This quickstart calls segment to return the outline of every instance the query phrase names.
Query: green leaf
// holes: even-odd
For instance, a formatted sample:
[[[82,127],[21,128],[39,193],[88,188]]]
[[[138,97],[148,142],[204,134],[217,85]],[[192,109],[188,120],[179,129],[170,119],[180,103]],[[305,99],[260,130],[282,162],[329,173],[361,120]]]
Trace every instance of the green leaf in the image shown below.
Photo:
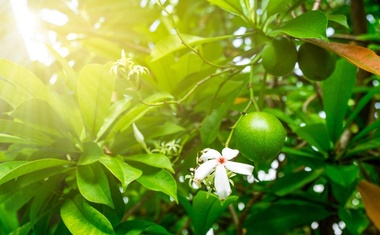
[[[22,103],[14,109],[11,115],[15,118],[21,121],[31,128],[29,128],[30,133],[35,129],[40,130],[48,134],[60,137],[67,136],[67,132],[71,130],[62,119],[60,115],[46,102],[42,100],[33,98]]]
[[[93,37],[85,39],[82,43],[85,47],[93,53],[94,53],[98,56],[101,56],[109,60],[114,60],[119,57],[122,50],[113,40],[107,40],[101,37]]]
[[[283,25],[278,28],[270,33],[271,36],[275,36],[280,33],[284,33],[297,38],[315,38],[320,39],[327,40],[326,34],[326,30],[328,21],[326,15],[321,11],[309,11],[293,19],[288,21]]]
[[[354,143],[366,136],[369,133],[373,131],[376,131],[380,129],[380,119],[377,119],[377,120],[367,126],[360,132],[352,138],[351,143]]]
[[[219,36],[217,37],[207,38],[189,35],[183,34],[181,34],[181,38],[180,37],[176,34],[174,35],[170,35],[164,38],[160,41],[158,42],[154,48],[151,53],[151,61],[154,61],[159,59],[175,51],[186,48],[186,46],[182,43],[181,39],[182,38],[186,43],[186,44],[190,46],[194,46],[198,45],[226,39],[233,37],[234,35]]]
[[[281,196],[285,196],[285,195],[293,192],[301,188],[305,185],[319,178],[324,171],[323,169],[315,169],[317,170],[307,171],[301,171],[294,173],[287,174],[284,176],[276,180],[271,188],[271,192],[272,190],[276,195]]]
[[[17,212],[16,210],[10,210],[5,208],[4,204],[0,204],[0,226],[1,230],[0,233],[1,235],[10,234],[11,232],[19,227],[18,217]]]
[[[29,93],[21,88],[14,85],[6,81],[2,80],[0,80],[0,98],[1,98],[10,105],[14,108],[15,107],[26,100],[32,97]]]
[[[347,110],[348,106],[348,101],[351,97],[356,77],[356,67],[345,60],[338,60],[336,64],[335,70],[331,76],[326,80],[322,82],[323,101],[324,109],[326,113],[326,122],[330,138],[334,143],[338,140],[343,131],[343,121],[346,115]]]
[[[288,5],[291,1],[289,0],[271,0],[266,2],[268,2],[268,6],[267,4],[266,9],[268,16],[273,16],[271,15],[277,14],[282,12],[284,8],[286,9]]]
[[[104,165],[120,182],[122,185],[123,190],[125,191],[128,185],[135,180],[141,176],[142,172],[142,171],[138,169],[131,166],[124,162],[122,157],[115,157],[105,156],[100,158],[100,163]]]
[[[143,173],[137,180],[138,182],[148,189],[155,191],[159,191],[164,193],[170,196],[177,202],[178,202],[177,193],[177,185],[175,180],[171,174],[165,170],[163,169],[153,169],[145,168],[143,169]]]
[[[110,75],[109,68],[101,65],[95,64],[84,66],[79,75],[78,82],[77,96],[80,109],[88,131],[91,138],[94,139],[97,133],[101,127],[109,110],[111,103],[112,93],[114,89],[115,83],[115,77]]]
[[[79,165],[85,165],[93,163],[99,161],[101,156],[106,156],[102,149],[96,143],[92,142],[88,142],[83,144],[83,151],[79,159],[78,164]]]
[[[247,234],[264,235],[269,235],[267,234],[276,235],[284,234],[287,232],[299,226],[306,225],[310,225],[312,222],[321,220],[325,218],[330,215],[330,212],[322,206],[303,203],[304,204],[284,204],[272,203],[271,205],[263,209],[252,209],[252,214],[246,221],[244,225],[247,229]]]
[[[167,170],[172,173],[174,173],[174,170],[171,163],[169,158],[166,156],[162,154],[138,154],[140,155],[136,155],[125,157],[125,161],[130,162],[137,162],[144,163],[144,164],[158,168],[162,168]]]
[[[207,232],[215,222],[232,202],[238,199],[236,196],[230,196],[222,203],[216,195],[207,193],[203,191],[199,191],[193,200],[192,213],[190,214],[191,218],[192,224],[195,230],[195,234],[200,235],[206,234]]]
[[[222,121],[226,114],[228,110],[229,109],[225,106],[221,106],[217,109],[212,111],[212,113],[203,120],[200,130],[200,136],[203,144],[206,146],[210,145],[213,141],[217,138]]]
[[[345,166],[341,165],[333,165],[329,164],[327,165],[326,166],[326,174],[329,178],[332,181],[342,186],[347,187],[348,187],[355,182],[355,181],[359,176],[359,167],[355,165],[349,165]]]
[[[1,132],[11,134],[15,136],[23,138],[28,139],[36,143],[43,145],[49,145],[53,143],[54,141],[48,136],[38,130],[32,129],[27,126],[23,123],[7,120],[0,119],[0,128]]]
[[[115,231],[117,235],[138,235],[142,234],[157,235],[168,235],[172,234],[170,233],[163,227],[159,225],[152,222],[141,220],[129,220],[131,221],[126,221],[122,223],[115,228]]]
[[[329,139],[329,138],[327,130],[326,125],[322,123],[317,123],[315,124],[311,124],[298,128],[295,132],[297,135],[306,141],[312,146],[316,147],[319,151],[327,153],[332,147],[332,145]]]
[[[239,1],[233,0],[208,0],[210,3],[214,4],[227,11],[237,15],[242,16],[243,14],[242,6]]]
[[[346,225],[346,229],[352,234],[363,234],[365,230],[368,226],[370,222],[365,214],[363,210],[345,209],[347,208],[339,207],[339,217]]]
[[[346,155],[346,157],[358,154],[358,153],[365,152],[372,149],[378,149],[380,145],[380,138],[376,138],[357,145],[353,148],[348,151]]]
[[[61,208],[60,214],[66,226],[72,234],[84,234],[103,235],[108,234],[110,235],[115,234],[111,224],[104,215],[103,215],[89,204],[81,197],[78,195],[72,199],[68,198],[64,203]]]
[[[95,162],[95,163],[88,165],[77,165],[77,184],[80,192],[83,197],[87,200],[91,202],[103,204],[114,208],[107,177],[99,163]]]
[[[351,29],[350,28],[347,22],[347,17],[344,15],[328,15],[328,20],[331,21],[335,22],[343,26],[347,29]]]
[[[48,102],[51,100],[51,94],[50,92],[43,82],[30,71],[22,67],[7,60],[0,58],[0,77],[11,84],[16,87],[16,89],[21,91],[20,94],[21,96],[25,96],[25,93],[45,101]],[[0,98],[4,92],[9,92],[6,90],[0,90]],[[18,93],[14,93],[15,96]],[[23,102],[24,100],[19,99]]]
[[[65,73],[67,78],[67,82],[70,88],[71,89],[76,92],[76,86],[78,78],[78,76],[74,69],[69,64],[67,60],[53,48],[50,44],[46,43],[44,44],[54,56],[57,61],[58,61]]]
[[[29,161],[17,161],[1,163],[0,166],[0,185],[8,181],[24,175],[44,169],[51,168],[57,166],[61,166],[73,164],[72,162],[64,160],[54,159],[39,159],[41,160]]]

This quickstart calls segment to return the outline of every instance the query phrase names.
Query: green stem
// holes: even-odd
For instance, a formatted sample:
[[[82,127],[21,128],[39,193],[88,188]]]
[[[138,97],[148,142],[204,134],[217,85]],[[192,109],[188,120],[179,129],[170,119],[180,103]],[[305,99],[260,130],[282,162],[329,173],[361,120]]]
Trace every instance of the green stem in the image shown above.
[[[258,105],[259,103],[259,108],[262,109],[264,104],[264,98],[266,87],[267,78],[267,74],[265,71],[263,78],[261,82],[261,89],[260,91]]]

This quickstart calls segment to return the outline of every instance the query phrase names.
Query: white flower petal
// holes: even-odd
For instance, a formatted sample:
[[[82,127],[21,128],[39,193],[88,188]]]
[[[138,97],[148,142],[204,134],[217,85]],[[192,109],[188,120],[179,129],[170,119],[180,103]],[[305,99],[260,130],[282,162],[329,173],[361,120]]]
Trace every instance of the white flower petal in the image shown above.
[[[201,181],[212,172],[217,165],[219,163],[215,160],[209,160],[211,161],[207,161],[199,166],[196,170],[194,174],[194,180],[199,181]]]
[[[230,160],[236,157],[239,153],[239,151],[235,149],[225,148],[222,151],[222,155],[228,159],[226,160]]]
[[[144,143],[144,137],[143,135],[139,130],[135,124],[136,123],[132,123],[134,134],[135,138],[137,141],[137,142],[141,144]]]
[[[221,156],[221,154],[216,150],[212,149],[209,149],[205,150],[203,154],[200,156],[200,160],[203,161],[207,161],[211,159],[216,159],[216,158]]]
[[[225,167],[229,170],[235,173],[246,175],[252,175],[252,172],[254,168],[252,165],[240,163],[228,161],[229,162],[225,163]]]
[[[229,182],[229,181],[226,170],[223,165],[218,165],[216,168],[215,176],[215,180],[214,185],[216,189],[216,192],[220,199],[221,200],[225,200],[231,193],[231,188]]]

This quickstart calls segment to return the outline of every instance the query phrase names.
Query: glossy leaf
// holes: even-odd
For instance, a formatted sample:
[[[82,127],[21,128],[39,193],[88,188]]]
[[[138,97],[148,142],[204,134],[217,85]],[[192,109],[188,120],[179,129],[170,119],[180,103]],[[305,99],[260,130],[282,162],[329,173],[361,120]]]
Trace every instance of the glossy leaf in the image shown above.
[[[59,137],[61,137],[68,134],[66,133],[71,130],[62,119],[60,115],[46,102],[42,100],[33,98],[26,101],[22,103],[14,109],[11,115],[15,118],[21,121],[31,128],[28,130],[32,132],[34,128],[35,129],[43,131],[47,134]]]
[[[173,168],[169,158],[166,156],[162,154],[138,154],[140,155],[135,155],[126,157],[125,160],[128,162],[137,162],[144,163],[144,164],[158,168],[162,168],[167,170],[172,173],[174,173],[174,169]]]
[[[237,196],[230,196],[222,203],[217,196],[203,191],[199,191],[193,200],[192,210],[189,214],[192,221],[192,226],[193,224],[195,230],[195,234],[200,235],[206,234],[207,232],[215,222],[221,215],[222,212],[226,210],[226,209],[233,201],[237,200]]]
[[[296,134],[306,141],[311,145],[315,147],[320,151],[325,152],[332,148],[332,145],[329,138],[327,130],[326,125],[325,125],[321,123],[316,123],[318,124],[312,124],[301,127],[296,130],[295,131]]]
[[[98,162],[88,165],[77,165],[77,184],[80,192],[83,197],[87,200],[91,202],[103,204],[114,208],[107,177],[100,164]]]
[[[13,85],[18,89],[21,90],[21,96],[25,92],[29,94],[33,97],[35,97],[48,102],[51,100],[51,94],[47,87],[43,83],[43,82],[30,71],[26,69],[7,60],[0,58],[0,77],[6,81]],[[3,92],[8,92],[0,89],[0,94]],[[18,93],[14,93],[15,96]]]
[[[322,82],[323,100],[324,109],[326,114],[326,122],[330,138],[334,143],[338,140],[343,131],[343,121],[346,115],[347,110],[348,106],[348,101],[351,97],[355,83],[356,77],[356,67],[344,60],[338,60],[336,64],[335,70],[331,76],[326,80]]]
[[[335,22],[343,26],[347,29],[349,29],[350,28],[347,22],[347,17],[344,15],[328,15],[328,20],[331,21]]]
[[[216,5],[229,12],[233,13],[237,15],[241,15],[243,14],[242,5],[238,2],[240,1],[228,0],[207,0],[211,3]]]
[[[343,166],[337,165],[333,165],[330,164],[326,165],[326,175],[334,182],[345,187],[348,187],[355,182],[359,175],[359,170],[358,166],[354,165]]]
[[[121,157],[115,157],[105,156],[100,158],[100,163],[104,165],[120,182],[122,185],[123,190],[126,190],[127,186],[132,182],[141,176],[142,172],[142,171],[129,165],[129,164],[125,163]]]
[[[79,106],[88,131],[91,138],[94,138],[101,127],[108,112],[111,104],[111,99],[115,84],[115,77],[111,75],[109,69],[105,66],[94,64],[88,65],[81,70],[78,80],[77,95]]]
[[[316,38],[320,39],[327,40],[326,34],[326,30],[328,21],[326,15],[321,11],[309,11],[303,14],[302,14],[295,18],[284,23],[284,25],[271,32],[270,35],[276,35],[280,33],[284,33],[297,38]]]
[[[88,142],[83,144],[83,151],[79,159],[78,164],[79,165],[85,165],[93,163],[99,161],[101,156],[106,156],[102,149],[95,143],[93,142]]]
[[[0,166],[0,184],[2,184],[8,181],[24,175],[44,169],[51,168],[57,166],[69,165],[73,164],[72,162],[64,160],[54,159],[39,159],[41,160],[29,161],[16,161],[1,163]]]
[[[292,1],[288,0],[270,0],[272,1],[267,1],[268,6],[267,4],[266,10],[268,14],[268,16],[271,16],[275,14],[279,14],[283,12],[282,10],[288,6],[288,4]]]
[[[176,33],[175,35],[171,35],[166,37],[159,42],[158,42],[154,48],[151,53],[151,60],[154,61],[159,59],[175,51],[186,48],[186,46],[182,43],[181,39]],[[191,35],[181,34],[182,39],[186,42],[186,44],[190,46],[194,46],[206,43],[228,39],[234,35],[229,35],[209,38],[205,38]]]
[[[36,143],[43,145],[48,145],[53,143],[52,139],[42,132],[38,130],[28,128],[28,126],[23,123],[7,120],[0,119],[0,130],[4,133],[13,134],[11,135],[28,139]]]
[[[361,180],[358,185],[357,188],[360,193],[365,207],[366,213],[378,230],[379,228],[380,230],[380,203],[379,205],[378,200],[380,197],[380,188],[379,186],[364,180]]]
[[[170,233],[163,227],[155,223],[143,220],[131,220],[129,221],[125,221],[115,228],[116,235],[127,235],[125,234],[132,235],[148,234],[153,235],[168,235],[172,234]]]
[[[137,180],[138,182],[148,189],[155,191],[159,191],[164,193],[170,196],[177,202],[178,202],[177,193],[177,185],[175,180],[171,174],[167,171],[163,169],[152,169],[144,168],[143,173]]]
[[[115,234],[111,224],[104,215],[94,208],[81,197],[77,195],[73,199],[69,198],[65,201],[60,210],[60,214],[66,226],[72,234],[86,234],[103,235],[108,234],[110,235]]]
[[[4,100],[6,102],[13,107],[15,107],[26,100],[32,97],[32,95],[28,93],[24,90],[23,89],[3,80],[0,80],[0,98]]]
[[[346,225],[346,229],[352,233],[350,234],[363,234],[365,230],[368,226],[369,225],[369,221],[363,210],[359,210],[359,209],[356,210],[352,209],[348,209],[340,207],[338,213],[339,211],[339,217]]]
[[[380,57],[373,51],[364,47],[359,46],[351,44],[347,44],[335,42],[327,42],[319,40],[313,39],[309,39],[309,41],[335,53],[349,61],[351,63],[362,69],[377,75],[380,76]]]
[[[283,196],[290,193],[295,191],[301,188],[305,185],[317,179],[325,171],[322,169],[315,169],[317,170],[307,171],[300,171],[295,173],[287,174],[284,176],[276,180],[271,188],[272,192],[279,196]]]
[[[245,225],[247,229],[247,234],[264,235],[270,234],[274,235],[278,235],[283,234],[292,229],[299,226],[304,225],[308,225],[315,221],[318,221],[323,219],[330,215],[330,212],[323,207],[318,206],[300,202],[300,204],[276,204],[271,205],[264,209],[258,210],[253,211],[252,216],[246,221]]]

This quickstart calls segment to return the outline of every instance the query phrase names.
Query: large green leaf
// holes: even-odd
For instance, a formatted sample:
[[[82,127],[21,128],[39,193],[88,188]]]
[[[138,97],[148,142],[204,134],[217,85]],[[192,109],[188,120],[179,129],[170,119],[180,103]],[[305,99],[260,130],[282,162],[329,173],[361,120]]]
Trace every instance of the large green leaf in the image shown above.
[[[315,38],[320,39],[327,40],[326,34],[326,30],[328,21],[326,15],[321,11],[309,11],[293,19],[286,22],[280,27],[270,33],[270,35],[276,35],[280,33],[284,33],[297,38]]]
[[[162,154],[138,154],[140,155],[136,155],[125,157],[125,160],[128,162],[137,162],[144,163],[144,164],[158,168],[162,168],[167,170],[172,173],[174,173],[174,170],[171,163],[169,158],[166,156]]]
[[[171,174],[167,171],[163,169],[157,169],[145,168],[143,169],[143,173],[137,180],[138,182],[148,189],[155,191],[159,191],[164,193],[170,196],[177,202],[178,202],[177,193],[177,185],[175,180]]]
[[[99,161],[101,156],[106,156],[102,149],[95,143],[93,142],[88,142],[83,144],[83,151],[79,159],[78,164],[81,165],[85,165],[93,163]]]
[[[332,147],[332,144],[328,135],[327,129],[325,124],[321,123],[315,123],[317,124],[312,124],[301,127],[294,131],[300,137],[306,141],[311,145],[315,147],[320,151],[325,153],[329,151]]]
[[[350,234],[364,234],[365,229],[367,228],[370,222],[368,218],[365,214],[363,210],[347,209],[348,208],[339,207],[339,217],[346,225],[346,229],[352,233]]]
[[[288,174],[276,180],[271,188],[272,192],[279,196],[283,196],[296,190],[301,188],[305,185],[317,179],[324,171],[323,169],[315,169],[317,170],[307,171],[302,171],[294,173]]]
[[[19,227],[19,223],[17,214],[16,210],[11,209],[11,210],[5,208],[4,205],[5,204],[0,204],[0,225],[1,229],[0,234],[3,235],[7,235],[11,233],[14,230]]]
[[[41,130],[47,134],[61,138],[69,133],[72,129],[68,127],[66,122],[64,122],[59,114],[54,110],[50,104],[45,101],[36,98],[32,98],[22,103],[15,108],[11,114],[11,116],[23,122],[25,125],[30,127],[29,131],[33,132],[33,129]]]
[[[233,13],[237,15],[243,15],[242,3],[241,5],[240,2],[235,0],[207,0],[211,3],[216,5],[229,12]]]
[[[230,196],[222,203],[216,195],[207,193],[203,191],[199,191],[193,200],[192,210],[188,212],[192,221],[192,226],[193,224],[195,230],[195,234],[200,235],[206,234],[207,232],[215,222],[232,202],[237,200],[237,196]]]
[[[100,163],[104,165],[120,182],[122,185],[123,190],[125,190],[129,184],[141,176],[142,172],[140,169],[135,168],[124,162],[122,157],[116,157],[104,156],[100,158]]]
[[[51,94],[48,89],[42,81],[31,72],[28,70],[7,60],[0,58],[0,77],[4,80],[15,86],[15,89],[20,90],[20,95],[25,97],[26,94],[30,94],[32,96],[48,102],[51,100]],[[8,92],[10,91],[0,89],[0,97],[2,97],[4,92]],[[18,92],[13,94],[5,94],[8,95],[17,96]],[[24,101],[20,99],[19,101]]]
[[[111,223],[107,219],[107,218],[85,201],[81,196],[77,195],[73,199],[69,198],[65,201],[61,208],[60,214],[65,224],[72,234],[78,235],[82,234],[103,235],[109,234],[110,235],[115,234],[112,227]]]
[[[19,104],[28,99],[32,97],[31,95],[21,88],[14,85],[6,81],[2,80],[0,80],[0,98],[4,100],[6,102],[13,107],[15,107]]]
[[[322,82],[323,100],[324,109],[326,113],[326,122],[330,138],[335,143],[338,139],[342,133],[343,129],[343,121],[346,115],[347,110],[348,106],[348,101],[351,97],[354,85],[355,85],[356,71],[356,67],[345,60],[338,60],[336,66],[335,70],[331,76],[326,80]]]
[[[53,140],[45,134],[36,129],[32,129],[27,126],[23,123],[7,120],[0,119],[0,128],[1,132],[11,134],[15,136],[28,139],[38,144],[44,145],[48,145],[53,143]]]
[[[183,39],[186,43],[186,44],[190,46],[194,46],[206,43],[223,40],[226,39],[233,37],[234,35],[219,36],[217,37],[207,38],[190,35],[185,34],[181,34],[181,39],[176,33],[175,35],[171,35],[164,38],[159,42],[157,44],[154,48],[151,53],[151,60],[154,61],[159,59],[175,51],[186,48],[186,47],[182,42]]]
[[[77,165],[77,184],[80,192],[83,197],[87,200],[91,202],[103,204],[114,208],[114,206],[111,195],[108,180],[106,175],[101,166],[98,162],[88,165]]]
[[[278,235],[283,234],[287,232],[296,227],[303,225],[308,225],[315,221],[318,221],[330,215],[330,212],[325,208],[318,205],[313,205],[309,203],[305,203],[301,201],[299,204],[284,204],[276,203],[272,204],[264,209],[257,209],[253,211],[250,217],[246,220],[245,225],[247,229],[247,234],[264,235],[270,234],[273,235]]]
[[[333,165],[330,164],[326,165],[326,174],[329,178],[332,181],[342,186],[347,187],[348,187],[355,182],[355,181],[359,176],[359,167],[355,165]]]
[[[172,234],[170,233],[163,227],[159,225],[152,222],[140,220],[129,220],[131,221],[126,221],[122,223],[115,228],[115,231],[117,235],[138,235],[142,234],[157,235],[168,235]]]
[[[8,181],[24,175],[44,169],[51,168],[57,166],[61,166],[73,164],[73,162],[68,161],[64,160],[54,159],[39,159],[41,160],[29,161],[16,161],[1,163],[0,166],[0,184],[2,184]]]
[[[77,96],[79,105],[83,118],[85,122],[88,133],[93,140],[96,137],[97,133],[101,127],[107,114],[108,114],[111,103],[112,93],[114,89],[115,83],[115,77],[110,75],[109,69],[105,66],[100,65],[96,64],[92,64],[84,67],[81,71],[78,78]]]

